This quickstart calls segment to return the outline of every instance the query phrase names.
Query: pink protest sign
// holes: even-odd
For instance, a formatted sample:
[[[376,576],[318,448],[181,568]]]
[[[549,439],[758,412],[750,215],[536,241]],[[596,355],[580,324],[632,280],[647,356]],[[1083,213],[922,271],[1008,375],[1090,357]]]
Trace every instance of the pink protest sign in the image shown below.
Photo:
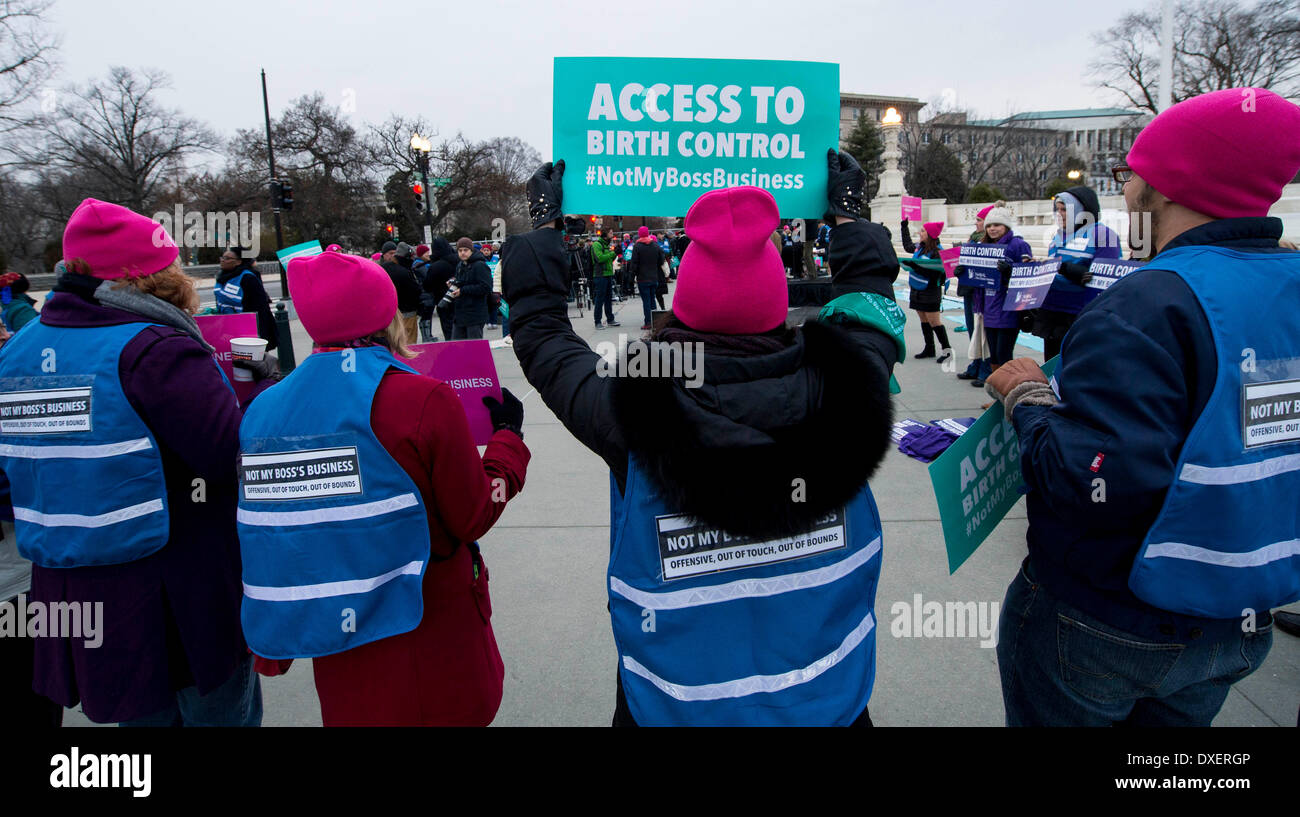
[[[258,338],[256,313],[235,313],[237,314],[196,316],[195,319],[204,338],[214,349],[213,355],[233,387],[241,404],[246,400],[254,385],[251,381],[235,381],[231,357],[230,339],[248,337]]]
[[[409,348],[419,356],[406,362],[417,371],[445,382],[455,391],[465,411],[475,445],[486,445],[494,433],[489,413],[482,401],[483,397],[490,396],[499,401],[503,398],[500,383],[491,352],[490,342],[486,340],[466,340],[413,345]]]
[[[920,222],[923,218],[922,209],[922,198],[910,196],[901,196],[901,219]]]
[[[952,278],[955,274],[955,268],[959,263],[961,248],[959,246],[954,248],[944,249],[939,251],[939,256],[942,261],[947,277]]]

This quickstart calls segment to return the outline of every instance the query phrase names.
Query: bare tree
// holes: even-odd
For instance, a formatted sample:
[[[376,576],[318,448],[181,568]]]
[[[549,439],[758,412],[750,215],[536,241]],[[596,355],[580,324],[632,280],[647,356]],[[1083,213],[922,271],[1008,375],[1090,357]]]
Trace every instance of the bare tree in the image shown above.
[[[5,255],[11,268],[28,273],[43,272],[42,257],[45,245],[52,239],[57,240],[59,233],[59,224],[43,216],[37,200],[38,193],[33,186],[25,183],[11,174],[0,174],[0,251]]]
[[[72,175],[80,193],[126,206],[143,213],[153,204],[165,177],[183,171],[185,160],[194,152],[212,150],[219,142],[216,136],[200,122],[159,104],[156,94],[169,83],[165,73],[147,68],[138,74],[124,67],[112,67],[106,79],[64,91],[53,111],[37,113],[27,124],[24,142],[16,149],[29,169],[46,174],[52,171]]]
[[[1262,0],[1249,8],[1232,0],[1183,0],[1174,9],[1173,76],[1171,95],[1174,103],[1211,91],[1240,87],[1262,87],[1292,99],[1300,95],[1300,0]],[[1131,106],[1158,113],[1158,74],[1160,11],[1158,2],[1143,11],[1128,13],[1109,29],[1092,35],[1100,53],[1089,67],[1098,87],[1110,89]]]
[[[0,0],[0,132],[11,130],[21,124],[23,120],[20,109],[35,97],[40,89],[52,76],[56,68],[54,58],[60,40],[44,26],[53,0]]]

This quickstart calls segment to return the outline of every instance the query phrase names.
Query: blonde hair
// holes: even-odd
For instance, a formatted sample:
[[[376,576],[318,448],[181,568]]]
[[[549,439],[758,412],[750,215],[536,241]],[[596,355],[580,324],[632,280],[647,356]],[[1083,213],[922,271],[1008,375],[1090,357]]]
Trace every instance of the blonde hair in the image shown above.
[[[391,322],[382,332],[377,334],[382,336],[393,355],[400,358],[412,359],[418,356],[407,347],[411,339],[407,336],[406,328],[400,312],[397,312]]]
[[[174,305],[190,314],[196,314],[200,308],[200,299],[193,279],[184,273],[178,259],[165,269],[147,276],[121,279],[113,284],[114,288],[132,287],[147,295],[151,295]]]
[[[1300,250],[1300,247],[1294,242],[1285,238],[1281,238],[1279,241],[1279,247],[1294,251]]]

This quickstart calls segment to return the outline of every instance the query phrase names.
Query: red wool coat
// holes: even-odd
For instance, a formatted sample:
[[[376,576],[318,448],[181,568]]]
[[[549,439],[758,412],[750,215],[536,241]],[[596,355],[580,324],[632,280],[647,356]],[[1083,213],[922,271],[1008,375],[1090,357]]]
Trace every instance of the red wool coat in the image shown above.
[[[501,701],[504,668],[490,623],[491,610],[487,568],[470,544],[487,532],[503,512],[506,502],[493,500],[493,479],[504,479],[507,500],[522,490],[530,452],[519,437],[510,431],[496,432],[481,458],[473,443],[463,409],[451,388],[437,379],[391,370],[381,381],[372,406],[371,424],[380,442],[418,486],[428,515],[432,556],[424,577],[424,611],[422,623],[413,631],[312,660],[324,725],[429,725],[484,726],[492,722]]]

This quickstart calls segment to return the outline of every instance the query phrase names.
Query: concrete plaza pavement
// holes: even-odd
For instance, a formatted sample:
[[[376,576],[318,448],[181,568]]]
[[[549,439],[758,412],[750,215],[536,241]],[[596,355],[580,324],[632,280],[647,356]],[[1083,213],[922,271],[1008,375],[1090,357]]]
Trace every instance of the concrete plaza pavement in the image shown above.
[[[606,566],[608,551],[608,468],[564,429],[523,377],[512,349],[501,347],[493,353],[503,383],[525,402],[525,439],[533,455],[525,488],[480,543],[490,569],[494,627],[506,668],[504,697],[494,726],[608,726],[613,711],[616,656],[606,609]],[[948,572],[939,516],[925,464],[892,450],[871,482],[884,526],[883,572],[876,602],[878,663],[870,710],[874,723],[884,726],[1001,726],[1004,720],[995,648],[980,646],[980,637],[954,638],[895,637],[890,633],[895,602],[913,603],[917,593],[927,602],[1001,602],[1025,552],[1026,521],[1023,498],[974,555],[952,576]],[[1265,665],[1232,688],[1215,726],[1295,726],[1300,697],[1300,640],[1277,631]],[[930,419],[977,416],[986,395],[930,361],[910,358],[922,342],[916,315],[909,312],[907,325],[908,361],[895,369],[903,391],[895,397],[896,418]],[[313,726],[321,723],[309,662],[302,659],[283,677],[262,679],[266,726]],[[570,310],[575,328],[589,342],[639,335],[640,303],[636,298],[614,305],[623,327],[596,331],[589,311],[580,319]],[[960,370],[966,366],[966,335],[953,330],[961,321],[960,301],[946,299],[944,312]],[[310,349],[310,342],[295,319],[295,346],[300,359]],[[65,725],[90,725],[80,711],[68,711]],[[1041,352],[1022,345],[1016,353],[1041,359]],[[498,341],[500,329],[490,329],[486,337]],[[898,291],[905,306],[904,276]]]

